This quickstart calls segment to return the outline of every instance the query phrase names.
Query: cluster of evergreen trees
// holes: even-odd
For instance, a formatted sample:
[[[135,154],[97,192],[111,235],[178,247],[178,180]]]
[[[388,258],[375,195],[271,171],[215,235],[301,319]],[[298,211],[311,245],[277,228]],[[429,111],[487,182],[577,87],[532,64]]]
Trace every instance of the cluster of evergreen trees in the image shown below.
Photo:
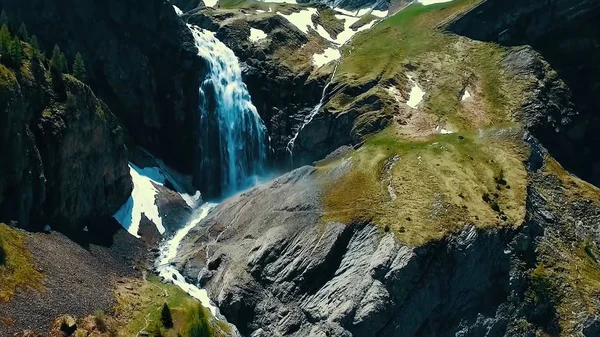
[[[0,14],[0,61],[7,65],[15,68],[19,68],[27,56],[25,52],[23,42],[28,42],[31,48],[31,59],[38,59],[43,58],[43,54],[40,49],[36,35],[30,37],[24,24],[21,24],[18,30],[13,35],[9,26],[9,21],[4,9]],[[69,73],[69,68],[67,58],[57,45],[55,45],[49,64],[51,71],[55,74]],[[73,76],[82,81],[86,81],[86,68],[81,54],[77,53],[72,66]]]

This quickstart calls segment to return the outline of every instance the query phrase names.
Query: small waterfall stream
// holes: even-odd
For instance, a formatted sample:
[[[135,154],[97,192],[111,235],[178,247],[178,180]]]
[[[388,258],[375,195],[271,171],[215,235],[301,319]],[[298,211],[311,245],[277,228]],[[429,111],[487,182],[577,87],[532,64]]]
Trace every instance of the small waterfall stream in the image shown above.
[[[293,151],[297,138],[300,133],[313,119],[317,114],[321,108],[324,103],[326,95],[327,90],[333,81],[339,65],[340,65],[341,61],[338,61],[335,66],[331,76],[326,84],[323,89],[319,103],[316,105],[304,119],[303,122],[294,133],[293,137],[289,141],[286,147],[287,151],[288,151],[293,163]]]
[[[208,64],[208,73],[200,87],[201,107],[199,151],[200,164],[197,170],[203,195],[211,197],[227,196],[255,184],[258,177],[265,173],[268,149],[268,137],[266,128],[252,102],[246,86],[242,80],[242,75],[238,60],[233,51],[215,37],[214,33],[192,25],[188,25],[194,37],[198,53]]]

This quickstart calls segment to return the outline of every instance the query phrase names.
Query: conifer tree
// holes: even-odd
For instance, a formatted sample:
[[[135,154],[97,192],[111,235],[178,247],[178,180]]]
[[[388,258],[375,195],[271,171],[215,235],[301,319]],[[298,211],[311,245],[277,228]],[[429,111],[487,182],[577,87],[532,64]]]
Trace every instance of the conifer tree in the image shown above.
[[[9,59],[11,64],[16,67],[20,67],[21,66],[24,54],[22,43],[18,38],[16,38],[11,41],[8,56],[9,54]]]
[[[7,57],[8,57],[11,42],[11,38],[10,33],[6,24],[2,24],[0,28],[0,55],[3,59]]]
[[[169,308],[166,302],[165,302],[162,308],[161,315],[161,320],[162,324],[165,328],[169,329],[173,327],[173,323],[171,313]]]
[[[29,39],[28,33],[26,27],[24,23],[22,23],[19,28],[16,35],[22,40],[24,41],[28,41]]]
[[[58,100],[62,101],[62,100],[66,99],[66,87],[63,78],[64,69],[64,65],[63,60],[64,60],[64,56],[57,45],[55,45],[50,62],[50,70],[54,91],[57,95]]]
[[[82,57],[80,53],[78,52],[75,57],[73,65],[73,75],[78,79],[83,82],[85,82],[86,78],[86,71],[84,62]]]
[[[1,10],[3,11],[0,14],[0,26],[3,25],[7,25],[8,27],[9,21],[8,23],[8,18],[6,13],[5,10]]]
[[[29,41],[32,51],[32,57],[33,59],[37,59],[40,57],[41,53],[40,54],[39,44],[36,36],[34,35],[32,35]]]
[[[50,62],[50,67],[63,74],[66,70],[64,61],[65,59],[64,55],[60,50],[60,49],[57,44],[56,46],[55,44]]]

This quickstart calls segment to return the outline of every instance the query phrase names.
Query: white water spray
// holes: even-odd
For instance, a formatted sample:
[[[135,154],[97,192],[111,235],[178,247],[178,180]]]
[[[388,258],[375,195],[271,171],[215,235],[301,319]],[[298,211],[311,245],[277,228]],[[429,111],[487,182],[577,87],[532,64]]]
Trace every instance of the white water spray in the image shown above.
[[[187,282],[183,276],[171,262],[176,257],[179,246],[182,240],[186,237],[190,230],[198,224],[201,220],[205,218],[216,205],[213,203],[206,203],[199,208],[196,216],[181,229],[177,231],[173,237],[166,241],[161,247],[160,255],[155,266],[160,277],[167,282],[171,282],[179,287],[191,296],[200,301],[202,305],[210,310],[213,316],[218,317],[218,308],[212,302],[208,296],[207,291]]]

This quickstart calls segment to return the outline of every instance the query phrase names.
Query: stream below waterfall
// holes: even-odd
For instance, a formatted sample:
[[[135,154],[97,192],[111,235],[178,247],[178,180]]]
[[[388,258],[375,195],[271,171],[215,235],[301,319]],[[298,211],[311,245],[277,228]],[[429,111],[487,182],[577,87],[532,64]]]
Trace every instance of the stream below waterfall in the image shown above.
[[[208,296],[207,291],[187,282],[183,276],[171,262],[176,257],[179,246],[181,242],[193,227],[195,227],[200,221],[206,217],[209,213],[217,204],[213,203],[206,203],[196,210],[196,214],[184,227],[179,230],[169,239],[161,245],[159,257],[156,262],[155,267],[160,277],[166,282],[171,282],[179,287],[191,296],[199,300],[204,307],[208,308],[215,317],[219,318],[220,315],[217,307],[212,302]]]

